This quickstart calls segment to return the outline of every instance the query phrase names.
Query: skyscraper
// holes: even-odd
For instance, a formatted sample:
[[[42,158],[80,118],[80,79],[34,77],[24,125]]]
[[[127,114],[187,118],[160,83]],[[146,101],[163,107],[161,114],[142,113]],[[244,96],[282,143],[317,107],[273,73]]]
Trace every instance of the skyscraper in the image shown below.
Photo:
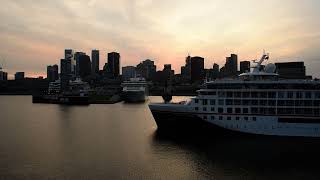
[[[81,78],[85,78],[91,74],[91,64],[90,57],[87,55],[81,55],[79,58],[79,75]]]
[[[58,70],[58,65],[51,65],[47,66],[47,77],[48,81],[49,81],[51,82],[56,80],[59,79]]]
[[[136,72],[137,70],[137,74],[147,79],[148,80],[152,79],[154,76],[156,72],[156,65],[154,65],[154,61],[153,61],[149,59],[148,59],[144,61],[143,61],[137,65]]]
[[[219,77],[219,72],[220,68],[219,70],[219,65],[215,63],[214,62],[213,69],[213,79],[215,79]]]
[[[191,58],[189,54],[186,58],[185,62],[185,66],[182,66],[181,69],[181,75],[183,80],[187,82],[190,82],[191,78]]]
[[[136,75],[136,67],[132,66],[124,66],[126,67],[122,67],[122,76],[123,80],[129,80],[130,78],[134,78]]]
[[[280,78],[289,79],[305,79],[306,77],[306,69],[304,63],[305,62],[285,62],[283,63],[275,63],[277,73],[279,74]]]
[[[226,62],[224,67],[224,71],[223,75],[229,77],[233,77],[237,76],[238,70],[238,58],[236,54],[231,54],[231,56],[230,57],[226,57]]]
[[[240,64],[240,73],[250,72],[250,61],[241,61]]]
[[[71,60],[69,59],[61,59],[60,62],[60,73],[61,85],[61,89],[63,90],[67,90],[69,84],[69,80],[71,80]]]
[[[203,80],[205,76],[204,67],[204,58],[197,56],[193,57],[191,57],[191,81],[194,82]]]
[[[108,53],[108,64],[109,72],[110,72],[112,77],[115,78],[119,76],[120,72],[120,54],[116,52],[110,52],[112,53]]]
[[[74,51],[71,49],[65,49],[65,60],[68,60],[68,63],[70,59],[70,63],[71,73],[72,75],[76,75],[76,63],[74,55]]]
[[[164,65],[163,74],[166,80],[172,80],[174,75],[174,70],[171,69],[171,64],[166,64]]]
[[[74,54],[74,58],[76,63],[76,75],[77,77],[80,76],[79,71],[80,67],[79,69],[80,61],[80,56],[85,55],[85,53],[83,52],[77,52]]]
[[[91,72],[97,74],[99,73],[99,50],[94,49],[94,51],[93,49],[91,53],[92,67]]]
[[[25,77],[25,73],[23,72],[16,72],[15,75],[15,80],[23,80]]]

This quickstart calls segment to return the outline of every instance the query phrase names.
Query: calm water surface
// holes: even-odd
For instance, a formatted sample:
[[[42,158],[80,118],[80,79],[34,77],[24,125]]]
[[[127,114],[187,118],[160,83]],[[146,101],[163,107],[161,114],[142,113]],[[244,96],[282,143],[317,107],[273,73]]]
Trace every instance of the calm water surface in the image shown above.
[[[31,104],[31,96],[0,96],[0,179],[300,179],[304,178],[313,179],[320,179],[320,140],[311,139],[276,138],[248,136],[202,136],[190,131],[189,135],[169,134],[157,131],[157,127],[147,106],[149,102],[161,102],[161,97],[150,97],[150,101],[143,104],[130,104],[120,103],[112,105],[70,106],[44,104]],[[175,102],[187,97],[174,97]]]

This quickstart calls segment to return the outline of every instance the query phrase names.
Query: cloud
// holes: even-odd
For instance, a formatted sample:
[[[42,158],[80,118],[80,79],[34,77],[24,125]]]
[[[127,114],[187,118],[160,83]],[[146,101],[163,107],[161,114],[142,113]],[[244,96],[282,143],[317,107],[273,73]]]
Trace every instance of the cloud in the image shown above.
[[[0,40],[5,43],[0,43],[0,55],[5,55],[8,60],[7,66],[11,74],[15,71],[40,72],[45,72],[47,64],[59,63],[59,59],[63,57],[63,49],[70,48],[89,53],[91,49],[96,48],[101,50],[101,67],[105,60],[105,54],[110,51],[120,51],[122,59],[122,65],[137,64],[142,60],[149,58],[154,59],[159,68],[164,64],[171,63],[178,72],[187,53],[203,56],[208,59],[206,63],[208,67],[212,66],[213,61],[223,64],[227,55],[234,52],[239,54],[240,59],[254,59],[262,49],[266,49],[272,53],[274,59],[281,60],[291,57],[298,57],[308,62],[312,62],[313,67],[319,67],[315,61],[318,57],[317,50],[320,46],[319,41],[318,27],[320,26],[318,8],[320,2],[315,0],[300,1],[296,0],[268,1],[241,0],[237,1],[225,0],[206,0],[200,1],[188,0],[164,1],[150,0],[124,0],[112,1],[92,0],[88,1],[80,0],[58,0],[54,1],[44,0],[35,2],[31,0],[4,0],[0,9]],[[311,68],[309,73],[317,73],[316,68]]]

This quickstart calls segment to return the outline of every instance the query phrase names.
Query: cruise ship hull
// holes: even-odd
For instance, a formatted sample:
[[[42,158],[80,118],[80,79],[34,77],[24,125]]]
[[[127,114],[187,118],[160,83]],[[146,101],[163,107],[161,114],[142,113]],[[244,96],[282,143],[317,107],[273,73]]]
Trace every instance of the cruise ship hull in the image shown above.
[[[130,103],[141,102],[145,102],[146,98],[145,92],[143,91],[125,91],[124,94],[124,101]]]
[[[256,117],[255,121],[249,120],[235,120],[234,116],[240,116],[231,114],[227,117],[232,117],[231,121],[226,119],[227,116],[215,113],[209,113],[193,112],[189,110],[187,106],[183,105],[161,104],[151,104],[149,107],[159,130],[168,130],[179,131],[194,132],[196,131],[200,132],[204,131],[216,134],[236,134],[249,135],[280,136],[303,137],[320,137],[320,125],[314,121],[319,121],[319,119],[305,117],[301,120],[307,123],[296,122],[297,118],[291,117],[286,117],[286,118],[275,116],[254,116]],[[207,119],[212,116],[216,116],[215,120]],[[219,116],[224,116],[223,120],[218,119]],[[202,118],[206,115],[206,119]],[[289,121],[296,120],[293,122]]]

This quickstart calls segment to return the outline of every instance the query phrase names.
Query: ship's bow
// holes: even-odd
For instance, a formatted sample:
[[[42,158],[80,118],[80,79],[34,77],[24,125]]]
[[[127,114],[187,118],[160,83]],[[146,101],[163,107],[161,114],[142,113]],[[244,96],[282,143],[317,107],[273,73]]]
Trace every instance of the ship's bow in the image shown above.
[[[181,104],[162,104],[158,103],[160,104],[151,104],[150,103],[149,108],[159,129],[174,130],[181,130],[194,129],[195,125],[200,124],[201,124],[202,120],[191,112],[189,106]]]

